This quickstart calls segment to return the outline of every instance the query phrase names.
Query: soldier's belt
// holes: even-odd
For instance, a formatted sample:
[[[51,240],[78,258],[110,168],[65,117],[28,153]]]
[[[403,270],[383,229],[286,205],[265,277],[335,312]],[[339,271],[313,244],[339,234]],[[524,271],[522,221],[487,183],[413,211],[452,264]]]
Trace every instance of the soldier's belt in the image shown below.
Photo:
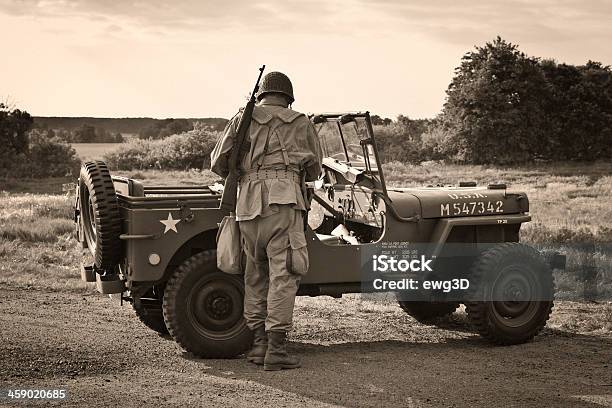
[[[247,173],[241,176],[240,182],[245,182],[249,181],[273,179],[285,179],[300,183],[300,176],[296,172],[285,170],[261,170]]]

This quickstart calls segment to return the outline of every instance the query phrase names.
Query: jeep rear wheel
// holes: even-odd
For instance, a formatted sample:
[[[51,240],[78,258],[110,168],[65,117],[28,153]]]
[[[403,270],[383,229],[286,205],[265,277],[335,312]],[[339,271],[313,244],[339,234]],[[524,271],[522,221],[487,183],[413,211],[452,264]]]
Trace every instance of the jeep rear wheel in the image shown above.
[[[403,301],[398,299],[398,303],[400,307],[417,321],[423,323],[429,323],[433,321],[437,318],[443,317],[451,314],[459,307],[459,303],[453,302],[435,302],[413,301]]]
[[[218,270],[216,264],[216,250],[200,253],[188,259],[175,270],[164,291],[163,312],[166,325],[171,335],[182,348],[198,357],[209,358],[231,358],[247,350],[252,342],[252,334],[246,325],[243,315],[244,284],[241,276],[231,275]]]
[[[468,317],[481,336],[496,344],[507,345],[523,343],[530,340],[540,332],[547,322],[553,306],[554,284],[551,270],[539,252],[528,246],[517,243],[504,243],[485,251],[475,263],[471,272],[471,285],[474,289],[472,296],[473,301],[466,303]]]
[[[95,265],[101,269],[110,269],[119,263],[121,255],[121,242],[119,237],[121,232],[121,219],[115,191],[109,169],[102,160],[83,163],[79,179],[79,219],[83,233],[83,240],[94,258]]]

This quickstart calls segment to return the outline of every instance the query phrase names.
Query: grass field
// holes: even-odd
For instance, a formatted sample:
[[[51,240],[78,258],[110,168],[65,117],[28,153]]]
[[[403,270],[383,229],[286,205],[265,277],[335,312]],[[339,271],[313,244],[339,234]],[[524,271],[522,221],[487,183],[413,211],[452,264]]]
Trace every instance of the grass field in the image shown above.
[[[83,161],[90,160],[101,159],[104,154],[111,152],[121,145],[121,143],[71,143],[72,147],[76,150],[77,154]]]
[[[431,184],[455,184],[461,180],[475,180],[481,184],[501,180],[506,181],[512,189],[527,192],[534,221],[523,227],[521,239],[527,242],[564,249],[568,254],[568,272],[556,277],[559,296],[566,299],[579,299],[577,292],[582,284],[579,272],[585,261],[585,254],[575,247],[585,242],[593,242],[597,249],[588,259],[596,266],[599,293],[603,301],[612,299],[612,251],[610,245],[612,241],[612,164],[602,163],[587,165],[553,165],[510,168],[472,166],[408,166],[397,163],[390,163],[384,167],[388,186],[417,186]],[[31,180],[24,184],[18,181],[0,186],[7,191],[0,193],[0,285],[24,288],[43,288],[49,290],[87,292],[93,290],[80,280],[78,270],[81,260],[74,234],[71,208],[74,198],[61,193],[61,184],[70,180],[37,181]],[[220,178],[208,171],[152,171],[115,173],[142,180],[147,184],[211,184]],[[612,330],[612,304],[608,303],[608,312],[597,314],[597,322],[587,318],[590,330]]]

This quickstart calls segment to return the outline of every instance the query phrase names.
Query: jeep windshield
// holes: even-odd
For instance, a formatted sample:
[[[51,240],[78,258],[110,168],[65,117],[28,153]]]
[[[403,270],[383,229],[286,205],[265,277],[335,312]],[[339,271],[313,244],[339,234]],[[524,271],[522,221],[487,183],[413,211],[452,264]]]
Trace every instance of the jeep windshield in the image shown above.
[[[372,144],[366,143],[371,139],[368,130],[368,126],[365,115],[349,115],[321,115],[313,117],[313,122],[323,150],[324,157],[328,157],[347,165],[363,171],[370,171],[374,173],[378,173],[378,164]]]
[[[319,138],[324,157],[323,166],[338,172],[353,185],[358,183],[380,191],[386,196],[386,189],[383,175],[380,166],[369,113],[365,113],[327,114],[312,115],[311,119]]]

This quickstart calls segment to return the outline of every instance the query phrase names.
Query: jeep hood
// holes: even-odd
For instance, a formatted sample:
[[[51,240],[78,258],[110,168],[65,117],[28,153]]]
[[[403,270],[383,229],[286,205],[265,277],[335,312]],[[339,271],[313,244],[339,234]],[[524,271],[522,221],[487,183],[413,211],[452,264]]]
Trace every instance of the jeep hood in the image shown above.
[[[529,211],[529,202],[525,193],[515,192],[509,192],[505,189],[492,189],[484,187],[426,187],[422,188],[388,188],[388,194],[392,204],[400,216],[407,217],[419,215],[423,218],[439,218],[509,214],[524,213]]]

